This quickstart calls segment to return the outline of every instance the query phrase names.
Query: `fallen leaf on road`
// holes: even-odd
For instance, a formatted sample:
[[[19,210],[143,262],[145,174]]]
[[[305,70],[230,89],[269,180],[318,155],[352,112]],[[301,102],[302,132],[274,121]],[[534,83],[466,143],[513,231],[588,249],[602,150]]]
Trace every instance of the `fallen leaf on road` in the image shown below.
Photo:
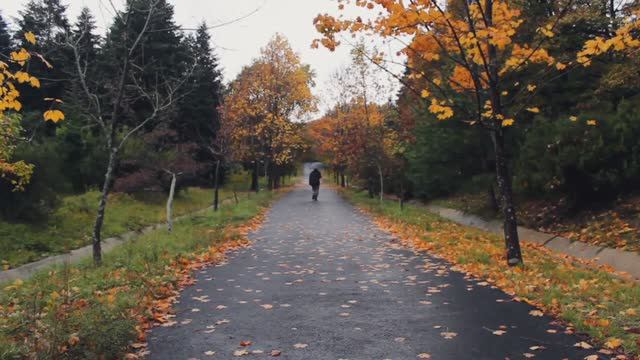
[[[582,341],[573,345],[576,347],[577,347],[585,349],[590,349],[593,347],[589,343]]]
[[[542,311],[538,310],[531,310],[529,313],[530,315],[538,317],[541,317],[545,314]]]
[[[457,336],[457,333],[453,332],[441,332],[440,335],[444,337],[446,339],[452,339]]]
[[[427,353],[420,353],[417,357],[421,359],[430,359],[431,357],[431,355]]]
[[[238,350],[234,351],[233,355],[237,357],[248,355],[251,353],[245,349],[240,349],[242,350]]]
[[[299,349],[303,349],[307,347],[308,345],[309,344],[297,343],[293,345],[295,347],[293,348]]]
[[[277,357],[281,355],[281,351],[279,350],[275,350],[275,349],[271,351],[270,355],[274,357]]]
[[[246,347],[251,345],[253,343],[250,341],[241,341],[240,344],[241,346]]]
[[[501,336],[505,334],[507,332],[503,330],[496,330],[492,332],[494,333],[492,334],[499,336]]]
[[[207,351],[203,353],[208,356],[212,356],[215,355],[215,351]]]

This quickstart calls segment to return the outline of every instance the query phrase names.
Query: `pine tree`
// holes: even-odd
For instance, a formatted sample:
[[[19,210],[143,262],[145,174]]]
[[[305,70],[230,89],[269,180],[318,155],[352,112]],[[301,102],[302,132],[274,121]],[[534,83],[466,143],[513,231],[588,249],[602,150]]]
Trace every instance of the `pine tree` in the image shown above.
[[[23,102],[26,108],[40,112],[47,109],[50,104],[42,99],[46,97],[55,98],[62,98],[68,85],[67,66],[71,64],[70,55],[65,47],[61,45],[70,28],[66,13],[66,6],[61,4],[61,0],[30,0],[19,14],[18,25],[19,29],[14,35],[15,40],[22,45],[27,45],[24,36],[26,32],[33,32],[38,40],[37,45],[29,47],[40,54],[54,66],[50,70],[43,62],[35,61],[30,64],[30,74],[42,80],[42,87],[36,91],[31,91],[24,97]]]
[[[219,119],[218,108],[221,104],[222,80],[222,75],[218,65],[218,61],[210,46],[211,37],[208,32],[207,25],[203,22],[197,30],[195,36],[188,36],[185,41],[189,51],[189,55],[196,63],[191,79],[188,95],[181,101],[179,115],[174,122],[174,127],[184,140],[191,139],[191,141],[204,142],[210,144],[219,126]]]
[[[132,64],[131,71],[140,86],[147,87],[156,87],[164,81],[181,78],[188,66],[187,50],[184,46],[182,36],[174,20],[174,7],[165,0],[129,0],[125,12],[116,17],[108,35],[105,45],[105,55],[111,64],[112,69],[106,68],[106,72],[111,72],[120,67],[123,56],[123,49],[128,48],[132,45],[145,25],[148,15],[148,9],[153,8],[153,12],[148,25],[148,29],[143,35],[131,59]],[[135,123],[148,115],[149,108],[145,99],[131,105],[127,116]],[[172,116],[175,112],[168,111],[164,116]]]
[[[11,40],[11,36],[9,32],[8,25],[0,13],[0,60],[4,60],[4,59],[8,58],[10,51],[12,42]]]

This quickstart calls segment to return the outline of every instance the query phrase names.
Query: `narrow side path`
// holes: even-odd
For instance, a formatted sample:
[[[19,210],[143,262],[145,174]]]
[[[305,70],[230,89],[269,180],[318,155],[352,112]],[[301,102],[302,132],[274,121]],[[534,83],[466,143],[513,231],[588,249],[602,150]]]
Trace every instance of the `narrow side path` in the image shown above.
[[[282,359],[456,359],[581,359],[595,352],[574,347],[580,339],[549,318],[529,315],[532,307],[512,300],[509,296],[481,281],[469,279],[453,270],[441,260],[399,248],[390,235],[377,229],[374,224],[331,190],[321,189],[319,202],[311,202],[311,192],[305,187],[300,187],[288,194],[271,208],[264,226],[252,235],[253,246],[231,255],[227,263],[197,273],[197,284],[184,291],[176,308],[175,324],[153,329],[149,335],[149,359],[204,359],[269,358],[273,350]]]
[[[636,280],[640,280],[640,254],[623,250],[593,245],[579,241],[575,241],[556,235],[544,233],[519,226],[518,231],[522,240],[540,244],[557,252],[587,260],[592,260],[601,265],[607,265],[620,272],[624,272],[630,275]],[[503,226],[501,221],[495,220],[489,221],[474,215],[465,213],[458,210],[452,209],[430,204],[426,206],[428,210],[456,223],[481,229],[498,234],[503,234]]]
[[[0,271],[0,283],[13,281],[19,279],[25,281],[37,273],[55,265],[70,264],[75,264],[92,256],[93,249],[92,245],[88,245],[63,254],[50,256],[9,270]],[[143,234],[163,228],[166,228],[166,223],[160,223],[152,225],[148,225],[137,231],[132,231],[116,236],[103,239],[101,244],[103,253],[107,253],[114,248]],[[191,213],[175,217],[173,222],[178,222],[182,220],[202,213],[206,211],[210,211],[213,207],[209,207]]]

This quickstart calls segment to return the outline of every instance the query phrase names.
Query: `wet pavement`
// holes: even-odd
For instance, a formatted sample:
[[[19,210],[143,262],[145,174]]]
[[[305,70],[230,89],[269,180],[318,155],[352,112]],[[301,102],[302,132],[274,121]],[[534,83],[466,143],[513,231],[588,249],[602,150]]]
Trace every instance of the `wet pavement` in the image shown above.
[[[548,317],[531,315],[532,307],[512,300],[509,296],[480,280],[470,279],[455,271],[444,261],[399,247],[389,234],[385,233],[330,189],[320,189],[320,201],[312,203],[310,187],[301,186],[287,194],[272,207],[263,226],[251,236],[254,245],[230,255],[227,263],[199,271],[196,284],[184,291],[177,306],[176,324],[170,327],[157,327],[149,335],[149,359],[215,359],[270,358],[276,354],[281,359],[525,359],[582,359],[595,352],[574,347],[580,340],[577,336],[564,333],[564,329]]]

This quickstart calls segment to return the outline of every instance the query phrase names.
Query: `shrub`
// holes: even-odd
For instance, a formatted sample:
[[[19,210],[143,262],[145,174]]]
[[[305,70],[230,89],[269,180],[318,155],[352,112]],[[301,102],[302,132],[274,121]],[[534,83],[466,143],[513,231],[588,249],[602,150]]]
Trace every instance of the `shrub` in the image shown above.
[[[554,120],[540,119],[525,137],[516,166],[515,184],[525,193],[538,195],[543,194],[566,194],[571,204],[575,206],[585,205],[585,201],[607,200],[624,191],[631,190],[640,178],[640,106],[637,98],[627,101],[622,101],[618,107],[608,111],[582,114],[576,122],[570,121],[568,116]],[[597,119],[597,126],[588,125],[586,120]]]

